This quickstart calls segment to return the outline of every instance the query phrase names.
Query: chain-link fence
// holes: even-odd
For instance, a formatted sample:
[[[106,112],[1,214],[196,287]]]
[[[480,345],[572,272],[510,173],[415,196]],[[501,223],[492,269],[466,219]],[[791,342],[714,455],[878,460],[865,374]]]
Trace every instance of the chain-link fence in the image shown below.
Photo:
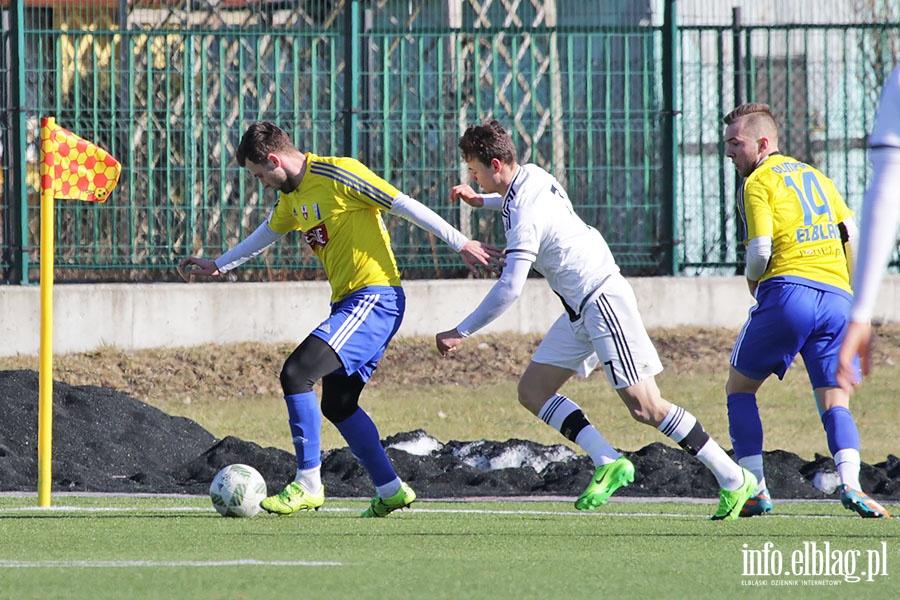
[[[468,234],[502,244],[502,232],[494,218],[448,200],[449,187],[467,177],[455,145],[465,126],[493,116],[508,125],[522,160],[542,165],[563,181],[579,213],[606,236],[625,272],[634,275],[735,271],[740,245],[733,210],[734,177],[723,158],[721,116],[741,99],[768,100],[785,126],[786,150],[825,168],[853,203],[866,183],[864,137],[871,123],[879,78],[891,66],[898,30],[881,5],[867,8],[881,25],[758,25],[761,12],[746,11],[744,20],[713,0],[576,2],[567,0],[147,0],[15,0],[0,3],[0,97],[3,101],[0,215],[0,277],[15,283],[36,279],[39,214],[37,135],[40,116],[55,116],[60,125],[106,148],[123,163],[122,180],[104,205],[63,204],[57,211],[57,280],[169,280],[178,257],[188,254],[215,256],[244,237],[264,219],[275,198],[235,165],[233,153],[243,131],[254,120],[271,120],[286,128],[303,151],[356,156],[405,192],[423,201]],[[454,277],[466,274],[457,256],[439,241],[399,218],[387,219],[400,265],[406,277]],[[320,277],[315,258],[293,235],[236,272],[241,278],[274,280]]]

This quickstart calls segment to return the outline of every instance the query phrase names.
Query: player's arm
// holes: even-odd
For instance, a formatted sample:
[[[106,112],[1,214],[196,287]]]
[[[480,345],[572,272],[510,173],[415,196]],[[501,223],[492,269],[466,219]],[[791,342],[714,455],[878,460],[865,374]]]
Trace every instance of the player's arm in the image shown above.
[[[461,199],[471,206],[478,208],[486,208],[492,210],[498,210],[502,209],[503,199],[501,195],[493,193],[489,194],[479,194],[468,184],[458,184],[451,189],[450,199],[453,201]]]
[[[873,168],[872,179],[866,191],[861,211],[859,241],[856,253],[857,262],[853,275],[854,302],[851,311],[851,321],[870,322],[874,312],[881,281],[897,239],[897,230],[900,219],[900,202],[896,191],[900,188],[900,149],[880,148],[871,150],[871,160]]]
[[[224,274],[256,256],[280,239],[283,235],[272,230],[267,220],[246,238],[218,258],[214,260],[190,256],[182,260],[179,265],[179,269],[185,269],[182,276],[188,279],[191,274],[211,276]]]
[[[756,289],[760,280],[764,274],[768,266],[772,253],[772,238],[769,236],[759,236],[749,240],[746,251],[745,262],[746,260],[745,274],[751,294],[755,296]]]
[[[870,156],[873,169],[872,179],[865,193],[860,222],[859,243],[856,253],[857,263],[852,276],[854,296],[849,323],[840,351],[837,377],[840,385],[849,393],[857,382],[853,363],[854,356],[858,354],[863,373],[868,375],[871,358],[872,334],[871,321],[882,276],[896,242],[900,210],[897,192],[900,187],[900,147],[897,143],[900,138],[900,114],[897,101],[900,96],[900,68],[896,66],[884,84],[875,123],[870,139],[872,145]]]
[[[854,387],[861,383],[856,365],[856,358],[859,357],[859,364],[863,375],[869,375],[871,367],[871,354],[873,341],[872,336],[872,327],[869,321],[861,321],[851,320],[846,328],[840,350],[836,375],[839,386],[849,394],[853,393]]]
[[[849,275],[852,280],[855,271],[856,257],[859,245],[859,231],[855,223],[851,217],[837,224],[840,233]]]
[[[743,192],[744,212],[746,216],[747,236],[748,241],[745,259],[745,275],[750,293],[755,297],[758,284],[767,269],[773,253],[774,219],[769,197],[771,192],[767,186],[756,181],[745,183]]]
[[[833,179],[823,178],[827,183],[826,192],[831,213],[836,221],[851,281],[852,281],[855,268],[856,257],[859,244],[859,230],[854,220],[853,213],[834,184]]]
[[[400,194],[394,198],[390,213],[402,217],[410,222],[440,238],[457,252],[460,252],[465,244],[469,239],[431,209],[420,202],[404,194]]]
[[[399,194],[394,199],[390,210],[391,214],[398,215],[438,237],[462,255],[463,260],[471,272],[478,274],[476,265],[480,265],[490,271],[496,273],[501,262],[502,252],[500,248],[474,240],[469,239],[431,209],[420,202],[404,194]]]
[[[438,350],[444,357],[461,343],[463,339],[473,334],[493,321],[509,308],[518,298],[524,288],[529,272],[534,260],[534,256],[528,253],[512,251],[508,253],[505,266],[500,278],[494,285],[476,309],[469,315],[454,329],[436,334],[436,342]]]

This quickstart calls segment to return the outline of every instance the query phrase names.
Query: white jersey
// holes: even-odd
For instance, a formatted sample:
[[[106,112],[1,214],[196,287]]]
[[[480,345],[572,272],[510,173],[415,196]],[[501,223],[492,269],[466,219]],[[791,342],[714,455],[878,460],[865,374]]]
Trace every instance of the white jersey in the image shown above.
[[[885,81],[876,115],[874,126],[869,138],[869,147],[874,148],[887,147],[900,149],[900,64],[893,70]]]
[[[855,270],[853,277],[854,302],[851,311],[851,319],[858,322],[869,322],[874,314],[880,282],[897,239],[897,232],[900,221],[900,66],[896,66],[886,81],[881,95],[874,126],[869,139],[870,151],[869,155],[873,170],[863,203]]]
[[[528,163],[518,168],[501,203],[499,197],[485,198],[485,206],[498,207],[502,212],[507,244],[507,261],[500,278],[478,307],[459,324],[457,330],[462,337],[467,337],[496,318],[514,302],[521,292],[531,267],[543,274],[552,289],[563,301],[567,313],[560,316],[540,344],[532,358],[533,362],[552,365],[587,376],[601,363],[612,386],[617,389],[628,387],[655,375],[662,370],[661,362],[643,324],[632,288],[621,274],[607,243],[598,231],[584,223],[575,213],[572,205],[560,183],[543,169]]]
[[[564,189],[558,181],[545,170],[533,164],[519,166],[503,199],[502,214],[507,243],[506,250],[508,255],[516,253],[533,261],[533,268],[544,276],[552,289],[563,301],[570,316],[578,315],[585,304],[609,275],[620,271],[603,236],[595,229],[587,225],[576,213]]]

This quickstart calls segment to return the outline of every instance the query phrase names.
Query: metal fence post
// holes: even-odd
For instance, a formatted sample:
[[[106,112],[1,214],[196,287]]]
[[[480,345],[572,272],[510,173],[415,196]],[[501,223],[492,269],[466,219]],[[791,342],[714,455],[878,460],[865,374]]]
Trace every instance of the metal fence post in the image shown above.
[[[344,38],[345,46],[344,83],[344,98],[343,121],[344,143],[343,155],[353,157],[358,157],[358,118],[360,110],[359,77],[359,42],[361,34],[360,27],[360,5],[359,0],[351,0],[346,6]]]
[[[733,39],[734,107],[746,102],[747,94],[743,78],[746,74],[743,69],[744,58],[741,41],[743,34],[741,7],[733,7],[733,21],[732,25]],[[744,274],[745,252],[743,242],[745,235],[743,223],[740,219],[736,219],[736,238],[737,275]],[[735,179],[735,198],[739,197],[738,192],[743,183],[742,179],[738,175]]]
[[[27,239],[27,206],[28,208],[26,169],[26,127],[25,110],[26,102],[25,59],[24,0],[14,0],[10,5],[10,59],[11,67],[10,84],[10,106],[11,152],[9,158],[12,177],[11,193],[7,205],[7,214],[5,219],[6,257],[10,265],[6,280],[11,283],[28,283],[28,257],[25,247]]]
[[[676,71],[679,67],[678,56],[678,34],[676,18],[676,0],[667,0],[664,12],[662,71],[663,86],[662,137],[661,151],[662,159],[662,181],[664,188],[662,192],[661,243],[663,254],[661,267],[669,274],[677,274],[680,268],[678,254],[675,250],[677,228],[676,224],[678,188],[676,177],[677,146],[676,119],[680,112],[677,108]]]

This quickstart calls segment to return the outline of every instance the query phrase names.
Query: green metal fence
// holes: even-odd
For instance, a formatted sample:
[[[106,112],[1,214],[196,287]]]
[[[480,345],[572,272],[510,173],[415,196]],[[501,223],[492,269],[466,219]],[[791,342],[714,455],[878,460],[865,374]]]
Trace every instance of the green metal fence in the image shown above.
[[[731,203],[736,184],[734,170],[724,158],[722,117],[733,107],[744,101],[766,102],[771,105],[780,125],[780,151],[819,167],[834,180],[852,208],[859,208],[867,181],[866,141],[873,122],[881,84],[897,60],[900,26],[896,23],[840,25],[802,25],[756,26],[735,22],[727,26],[680,27],[680,117],[678,230],[683,241],[680,252],[682,273],[732,272],[742,253],[740,224]]]
[[[604,233],[626,274],[734,272],[740,258],[733,204],[734,176],[723,160],[720,119],[738,100],[769,100],[785,123],[788,150],[825,168],[855,204],[866,179],[864,140],[873,116],[879,80],[893,62],[897,25],[777,26],[679,24],[675,1],[582,3],[557,0],[437,0],[412,3],[393,0],[164,0],[103,0],[91,3],[60,0],[50,8],[14,0],[2,14],[10,26],[0,30],[0,83],[3,186],[0,198],[0,279],[16,283],[36,280],[39,217],[36,143],[39,117],[51,115],[63,126],[111,151],[124,164],[121,182],[106,205],[60,204],[57,211],[57,280],[171,280],[173,264],[186,253],[216,256],[258,226],[275,200],[233,162],[234,149],[249,122],[264,119],[284,125],[302,150],[355,156],[470,235],[502,244],[502,229],[492,217],[448,200],[449,187],[468,176],[456,152],[456,140],[467,125],[495,116],[510,128],[524,162],[537,162],[561,179],[583,218]],[[453,251],[400,218],[387,219],[402,270],[407,277],[464,277],[465,270]],[[315,258],[294,235],[233,274],[244,279],[295,279],[320,277]]]
[[[34,144],[39,116],[52,113],[60,124],[109,149],[125,166],[119,187],[105,206],[66,204],[58,210],[57,278],[61,280],[156,280],[170,278],[177,257],[191,253],[217,254],[259,225],[274,200],[234,165],[232,153],[245,127],[255,119],[273,120],[292,132],[298,147],[323,154],[351,154],[470,234],[502,244],[502,232],[493,218],[466,210],[447,198],[450,187],[467,176],[455,146],[465,126],[491,116],[509,125],[524,161],[539,162],[561,178],[586,219],[602,229],[627,269],[650,273],[667,271],[659,252],[660,194],[658,132],[660,60],[660,29],[619,22],[626,9],[605,13],[574,3],[549,10],[555,2],[522,2],[511,12],[500,2],[448,2],[344,2],[221,2],[217,9],[187,11],[194,3],[155,3],[148,9],[126,2],[126,12],[108,2],[105,9],[62,2],[58,9],[25,9],[23,70],[28,74],[20,116],[25,130],[28,179],[24,230],[17,248],[14,224],[4,229],[5,271],[24,281],[34,279],[37,208]],[[401,219],[388,219],[399,262],[406,276],[449,277],[466,274],[454,252]],[[295,236],[236,274],[246,278],[305,278],[319,275],[313,257]],[[7,210],[17,201],[5,191],[2,204]]]

